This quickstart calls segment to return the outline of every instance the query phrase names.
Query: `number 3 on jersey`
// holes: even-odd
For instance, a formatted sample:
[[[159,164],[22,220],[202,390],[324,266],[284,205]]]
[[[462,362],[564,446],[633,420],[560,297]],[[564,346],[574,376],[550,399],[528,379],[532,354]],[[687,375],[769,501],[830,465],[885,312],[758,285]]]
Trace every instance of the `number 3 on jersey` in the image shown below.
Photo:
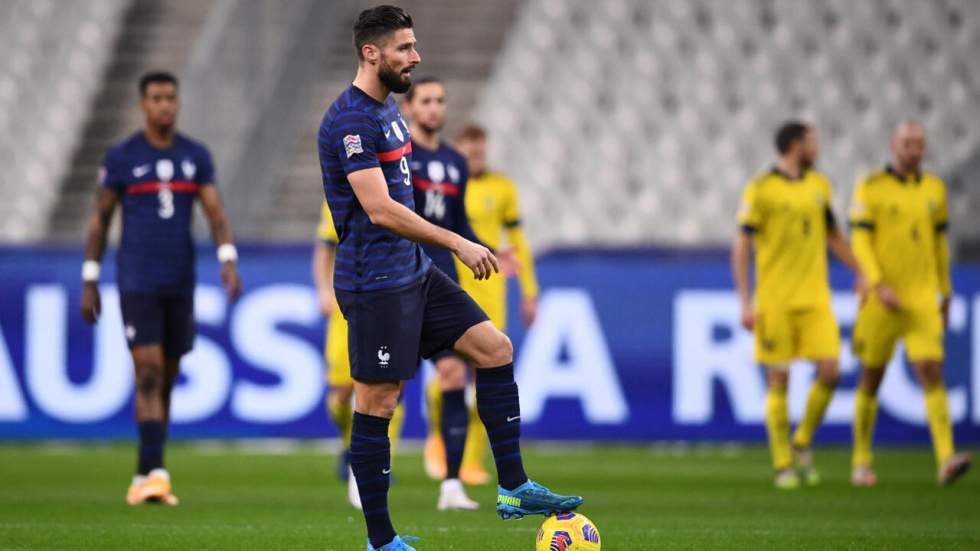
[[[175,214],[174,201],[174,196],[172,191],[169,187],[165,186],[159,190],[158,195],[159,205],[158,214],[161,219],[170,219]]]

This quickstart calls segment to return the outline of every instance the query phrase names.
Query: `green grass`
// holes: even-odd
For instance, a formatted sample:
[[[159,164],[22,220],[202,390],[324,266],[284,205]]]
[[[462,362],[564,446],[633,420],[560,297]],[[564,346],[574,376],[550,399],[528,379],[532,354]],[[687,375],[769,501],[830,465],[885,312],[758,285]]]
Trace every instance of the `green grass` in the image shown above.
[[[980,477],[975,472],[953,488],[936,488],[931,453],[923,449],[881,449],[877,459],[879,487],[861,491],[848,486],[848,457],[846,449],[826,450],[817,457],[825,478],[823,486],[783,494],[771,488],[765,448],[559,447],[528,446],[526,463],[531,474],[557,491],[583,494],[587,501],[581,510],[599,526],[605,550],[702,549],[980,549]],[[182,504],[177,508],[125,506],[124,497],[134,453],[128,445],[64,447],[0,444],[0,549],[275,549],[364,550],[365,533],[361,516],[344,501],[344,487],[333,478],[333,459],[315,447],[301,446],[287,453],[275,454],[231,446],[204,447],[191,444],[171,446],[167,460]],[[417,451],[397,455],[391,505],[399,532],[423,537],[419,550],[532,550],[539,517],[503,523],[491,512],[495,490],[486,486],[470,492],[485,508],[477,513],[436,513],[436,484],[425,479]]]

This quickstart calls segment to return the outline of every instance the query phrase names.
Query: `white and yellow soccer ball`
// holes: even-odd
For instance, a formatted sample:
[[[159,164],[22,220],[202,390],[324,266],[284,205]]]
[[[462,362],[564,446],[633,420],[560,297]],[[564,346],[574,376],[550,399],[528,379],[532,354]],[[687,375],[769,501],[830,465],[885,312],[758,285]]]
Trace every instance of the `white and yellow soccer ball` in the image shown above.
[[[537,533],[536,546],[536,551],[600,551],[601,545],[599,532],[591,520],[579,513],[572,512],[549,516],[542,525]]]

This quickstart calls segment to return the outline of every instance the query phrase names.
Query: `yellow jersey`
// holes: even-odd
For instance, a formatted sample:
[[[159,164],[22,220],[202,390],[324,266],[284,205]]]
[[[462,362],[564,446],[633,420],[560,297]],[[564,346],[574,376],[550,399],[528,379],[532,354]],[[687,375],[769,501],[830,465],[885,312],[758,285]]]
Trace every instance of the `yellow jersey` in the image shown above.
[[[864,276],[871,287],[883,281],[897,293],[900,301],[906,307],[935,308],[940,294],[947,296],[951,293],[948,254],[945,232],[948,222],[948,207],[944,183],[939,177],[925,172],[907,179],[900,176],[890,167],[869,173],[858,182],[854,190],[849,214],[852,230],[852,245]]]
[[[329,245],[335,246],[340,241],[334,225],[331,212],[326,201],[322,201],[320,222],[317,228],[316,235],[317,239]]]
[[[829,304],[830,296],[827,262],[827,236],[829,229],[836,225],[831,209],[832,187],[827,177],[816,171],[808,170],[798,179],[790,179],[776,168],[754,178],[745,188],[737,218],[742,230],[753,235],[755,244],[755,264],[756,280],[755,301],[757,309],[803,309]]]
[[[523,297],[532,298],[538,296],[539,288],[534,266],[533,255],[525,235],[520,226],[520,212],[517,187],[513,181],[500,173],[488,171],[478,176],[471,176],[468,181],[464,200],[467,215],[476,236],[488,246],[496,250],[507,244],[514,247],[516,256],[520,264],[518,276]],[[482,282],[463,275],[471,273],[456,259],[461,285],[488,314],[499,329],[506,329],[506,283],[503,277],[493,277]]]

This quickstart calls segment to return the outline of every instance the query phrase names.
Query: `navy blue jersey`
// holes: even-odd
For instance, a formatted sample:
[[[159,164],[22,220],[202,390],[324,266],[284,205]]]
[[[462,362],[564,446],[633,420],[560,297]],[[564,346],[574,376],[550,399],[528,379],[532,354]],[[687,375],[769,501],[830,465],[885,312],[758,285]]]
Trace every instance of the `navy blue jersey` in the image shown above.
[[[382,169],[392,199],[414,210],[414,205],[409,164],[411,159],[412,147],[407,126],[399,113],[395,100],[390,95],[383,104],[351,84],[325,113],[319,129],[318,146],[325,194],[339,239],[336,256],[334,283],[336,289],[355,292],[386,289],[420,281],[432,263],[419,244],[372,223],[357,199],[346,175],[359,170],[377,167]]]
[[[428,150],[412,141],[413,155],[409,164],[413,183],[416,212],[430,222],[454,232],[471,241],[480,243],[469,223],[465,208],[465,188],[468,177],[467,163],[461,154],[447,144],[440,142],[437,150]],[[452,252],[443,247],[423,243],[423,248],[437,266],[454,280],[459,281]]]
[[[192,293],[195,281],[195,256],[191,228],[193,203],[201,186],[213,184],[214,170],[210,154],[204,145],[178,134],[169,148],[161,150],[151,146],[141,130],[110,149],[105,158],[100,174],[101,185],[119,194],[122,207],[122,237],[117,259],[117,283],[121,291],[172,295]]]

